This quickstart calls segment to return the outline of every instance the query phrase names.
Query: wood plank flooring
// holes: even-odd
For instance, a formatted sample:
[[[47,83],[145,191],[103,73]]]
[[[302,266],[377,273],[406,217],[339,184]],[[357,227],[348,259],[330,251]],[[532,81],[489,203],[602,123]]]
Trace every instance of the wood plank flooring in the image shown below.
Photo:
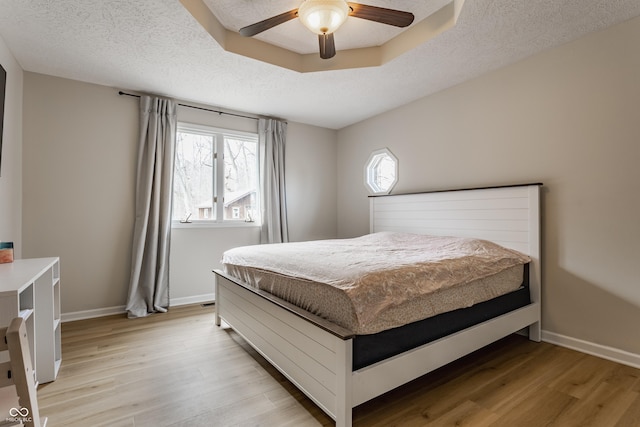
[[[41,416],[49,417],[49,427],[234,426],[333,426],[334,422],[320,410],[231,330],[215,327],[212,308],[198,306],[171,308],[168,313],[130,320],[120,315],[62,324],[63,360],[58,380],[41,386],[38,392]],[[354,409],[354,426],[473,426],[562,426],[598,426],[607,427],[640,426],[640,370],[549,344],[531,342],[521,336],[512,336]]]

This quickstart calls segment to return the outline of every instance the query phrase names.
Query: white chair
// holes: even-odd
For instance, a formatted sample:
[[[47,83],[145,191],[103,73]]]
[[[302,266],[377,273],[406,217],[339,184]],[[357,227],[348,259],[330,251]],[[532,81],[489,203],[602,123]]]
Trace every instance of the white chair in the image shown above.
[[[0,328],[0,426],[46,427],[47,418],[40,419],[39,413],[36,388],[25,324],[22,318],[18,317],[13,319],[8,328]]]

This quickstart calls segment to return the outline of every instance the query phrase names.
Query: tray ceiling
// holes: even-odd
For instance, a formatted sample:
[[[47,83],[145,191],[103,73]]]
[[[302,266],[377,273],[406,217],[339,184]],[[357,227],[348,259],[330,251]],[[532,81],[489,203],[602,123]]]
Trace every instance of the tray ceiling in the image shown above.
[[[204,2],[225,28],[236,32],[243,27],[287,11],[295,9],[300,5],[300,0],[279,0],[265,1],[243,0],[204,0]],[[405,30],[404,29],[355,18],[349,18],[336,33],[336,49],[341,50],[369,47],[382,45]],[[253,37],[259,40],[302,54],[317,53],[318,49],[317,37],[302,25],[299,19],[294,19]],[[373,0],[360,2],[375,6],[401,10],[413,13],[415,17],[414,23],[421,21],[452,0],[417,1],[411,0]]]

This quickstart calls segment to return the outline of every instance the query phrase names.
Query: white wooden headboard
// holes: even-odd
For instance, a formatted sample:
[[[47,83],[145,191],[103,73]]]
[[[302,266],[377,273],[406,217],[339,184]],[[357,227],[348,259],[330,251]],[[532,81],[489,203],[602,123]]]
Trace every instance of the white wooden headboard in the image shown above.
[[[532,302],[540,302],[541,254],[540,183],[522,185],[485,188],[370,197],[370,232],[390,231],[478,238],[488,240],[529,255],[532,259],[530,270],[530,285]]]

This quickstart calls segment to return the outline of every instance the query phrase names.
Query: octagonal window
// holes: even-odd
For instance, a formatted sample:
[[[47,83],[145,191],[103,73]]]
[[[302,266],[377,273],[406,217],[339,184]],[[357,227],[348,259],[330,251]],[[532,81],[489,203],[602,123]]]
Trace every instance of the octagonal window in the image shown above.
[[[388,194],[396,184],[398,179],[398,163],[397,158],[387,149],[385,148],[372,152],[365,166],[365,184],[371,193],[376,194]]]

